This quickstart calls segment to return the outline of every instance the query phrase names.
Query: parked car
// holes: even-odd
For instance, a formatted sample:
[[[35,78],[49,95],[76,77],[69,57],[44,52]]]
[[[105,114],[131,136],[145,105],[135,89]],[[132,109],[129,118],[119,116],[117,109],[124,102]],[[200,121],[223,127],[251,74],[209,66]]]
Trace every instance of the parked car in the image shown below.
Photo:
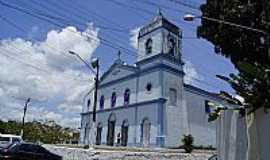
[[[8,134],[0,134],[0,149],[6,148],[7,147],[11,144],[15,143],[19,143],[23,142],[22,137],[20,136]]]
[[[51,152],[47,150],[43,147],[39,145],[27,143],[15,143],[4,149],[0,150],[0,159],[3,160],[62,160],[62,157]]]

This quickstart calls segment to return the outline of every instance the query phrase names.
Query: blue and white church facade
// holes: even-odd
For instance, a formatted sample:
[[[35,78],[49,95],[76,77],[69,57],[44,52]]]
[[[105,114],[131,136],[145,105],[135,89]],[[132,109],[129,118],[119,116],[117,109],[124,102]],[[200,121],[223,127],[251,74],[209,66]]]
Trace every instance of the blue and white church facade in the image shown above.
[[[177,147],[181,145],[181,140],[184,134],[191,134],[194,138],[196,146],[216,146],[216,122],[208,123],[208,109],[205,104],[208,100],[218,103],[223,103],[223,100],[214,94],[184,83],[184,78],[183,63],[181,57],[181,31],[177,26],[170,22],[159,13],[151,22],[140,29],[138,39],[138,51],[137,60],[134,65],[128,65],[119,58],[113,64],[102,76],[99,83],[98,90],[97,118],[96,123],[96,144],[116,146],[117,136],[121,135],[121,146],[166,147]],[[81,114],[81,133],[80,142],[83,144],[89,144],[90,127],[92,122],[93,110],[93,106],[86,103]],[[89,96],[91,104],[93,101],[94,90]]]

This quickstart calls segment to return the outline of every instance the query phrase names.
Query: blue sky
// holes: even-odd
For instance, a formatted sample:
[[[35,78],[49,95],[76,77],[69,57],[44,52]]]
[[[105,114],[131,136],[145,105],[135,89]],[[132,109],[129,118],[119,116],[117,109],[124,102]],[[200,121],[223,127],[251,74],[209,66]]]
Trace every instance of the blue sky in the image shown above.
[[[228,74],[236,71],[228,59],[215,54],[213,48],[212,44],[203,39],[196,39],[196,28],[200,23],[200,19],[193,22],[184,22],[182,17],[186,13],[194,13],[200,16],[200,11],[176,3],[170,0],[157,0],[153,1],[139,0],[57,0],[59,1],[49,0],[44,1],[36,0],[21,1],[19,0],[2,0],[2,1],[27,10],[31,12],[40,12],[69,20],[63,27],[56,26],[47,22],[43,21],[4,6],[0,5],[0,15],[14,24],[18,27],[23,29],[23,33],[6,22],[0,19],[1,28],[0,37],[1,41],[9,40],[13,43],[16,37],[26,41],[30,41],[34,44],[48,40],[48,37],[54,37],[60,35],[63,28],[70,26],[76,28],[76,32],[84,32],[87,27],[86,23],[94,23],[89,29],[98,28],[98,35],[109,41],[129,49],[136,53],[136,50],[131,46],[130,35],[131,30],[144,25],[154,17],[159,7],[165,17],[181,28],[183,32],[183,58],[187,63],[191,69],[192,75],[196,78],[192,79],[192,84],[207,90],[219,92],[221,89],[233,94],[233,90],[225,83],[215,78],[216,74],[228,75]],[[89,48],[89,54],[100,58],[102,72],[106,71],[113,61],[117,56],[117,49],[113,49],[101,43],[97,44],[89,43],[93,48]],[[51,114],[62,112],[53,108],[66,98],[60,94],[56,96],[47,98],[42,104],[53,111]],[[82,74],[80,76],[87,80],[87,69],[73,58],[72,67],[73,74]],[[136,58],[135,54],[129,53],[130,54],[122,53],[122,59],[130,64],[134,63]],[[204,2],[199,0],[187,1],[180,1],[182,2],[197,6]],[[78,120],[79,115],[67,111],[63,117],[74,116]],[[48,62],[48,58],[46,63],[57,65],[67,65],[62,61]],[[84,57],[88,62],[91,58],[84,53]],[[150,4],[144,2],[153,2],[159,5]],[[48,36],[49,31],[57,31],[51,34]],[[45,109],[41,111],[50,113]],[[4,88],[5,83],[0,84]],[[61,71],[66,71],[63,67]],[[83,46],[87,44],[82,42]],[[36,107],[41,104],[35,104]],[[69,37],[64,35],[63,37]]]

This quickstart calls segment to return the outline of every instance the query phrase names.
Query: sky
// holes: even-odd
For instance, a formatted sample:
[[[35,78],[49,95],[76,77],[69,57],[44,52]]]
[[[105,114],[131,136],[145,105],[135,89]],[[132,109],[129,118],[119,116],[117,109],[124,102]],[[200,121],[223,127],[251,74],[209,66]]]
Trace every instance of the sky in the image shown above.
[[[185,82],[201,88],[211,92],[218,92],[222,90],[232,93],[234,92],[229,85],[216,78],[217,74],[226,75],[237,72],[229,59],[214,53],[213,45],[205,39],[197,39],[196,34],[196,27],[201,24],[199,19],[192,22],[185,22],[182,17],[188,13],[201,14],[197,8],[205,2],[201,0],[157,0],[153,1],[147,0],[79,0],[30,0],[26,1],[14,0],[1,0],[0,7],[0,103],[0,120],[21,120],[24,102],[28,97],[32,98],[26,117],[27,121],[38,120],[53,120],[65,126],[76,128],[80,127],[80,115],[85,96],[93,85],[93,73],[73,55],[68,54],[68,51],[73,51],[79,54],[83,59],[89,63],[93,57],[99,57],[102,74],[106,71],[117,57],[118,49],[122,52],[121,59],[132,65],[136,60],[136,39],[139,28],[148,23],[156,14],[159,7],[164,16],[179,27],[183,32],[182,47],[182,56],[185,63],[184,69],[186,73]]]

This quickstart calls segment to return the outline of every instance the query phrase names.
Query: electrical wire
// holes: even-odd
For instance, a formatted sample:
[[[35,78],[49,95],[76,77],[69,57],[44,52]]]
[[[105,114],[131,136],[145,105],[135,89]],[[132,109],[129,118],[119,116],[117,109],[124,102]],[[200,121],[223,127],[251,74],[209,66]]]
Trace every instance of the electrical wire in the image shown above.
[[[111,46],[113,45],[109,43],[106,44],[113,48],[117,48],[115,46]],[[9,7],[12,7],[13,9],[15,8],[9,5]],[[55,25],[60,26],[58,24]],[[51,22],[49,21],[48,21],[49,23]],[[104,41],[107,42],[109,41]],[[126,48],[121,48],[124,49]],[[1,0],[0,2],[2,2]],[[2,4],[3,6],[3,3]]]
[[[27,32],[24,28],[20,27],[11,21],[10,21],[4,17],[0,14],[0,18],[9,25],[22,32]],[[18,50],[19,52],[28,53],[29,53],[30,56],[31,54],[31,53],[25,50],[20,49],[18,48],[13,45],[12,45],[14,49]],[[55,52],[56,49],[57,51],[57,49],[47,44],[44,44]],[[72,57],[66,55],[66,53],[62,52],[62,55],[70,58]],[[50,64],[54,67],[57,68],[60,66]],[[71,76],[65,75],[63,76],[68,76],[70,80]],[[36,39],[30,38],[31,40],[35,40]],[[80,80],[83,81],[90,81],[88,80]],[[39,63],[37,66],[38,66],[41,64]],[[72,79],[74,79],[74,78],[72,76]],[[75,79],[76,81],[77,80],[79,79]],[[22,54],[17,54],[20,55]]]
[[[136,52],[132,50],[126,48],[120,45],[114,43],[109,40],[106,39],[100,36],[94,37],[96,35],[94,35],[90,33],[87,35],[82,34],[78,34],[78,33],[72,30],[67,28],[69,31],[74,33],[79,36],[82,36],[88,39],[95,40],[93,41],[99,42],[100,40],[100,43],[107,46],[117,50],[121,50],[123,53],[128,54],[136,57],[141,55],[136,55]],[[61,28],[65,27],[64,26],[56,22],[51,20],[51,19],[46,19],[49,17],[43,18],[45,17],[40,17],[40,15],[37,15],[23,9],[19,7],[14,6],[7,3],[5,3],[1,0],[0,0],[0,4],[7,7],[18,11],[29,15],[34,17],[40,20],[42,20],[49,23]],[[54,20],[56,20],[57,19],[52,19]]]
[[[35,5],[40,7],[41,6],[48,10],[51,13],[55,13],[61,16],[67,17],[69,15],[63,15],[59,10],[65,11],[65,13],[72,13],[71,15],[75,14],[77,19],[78,18],[81,20],[71,21],[72,22],[78,25],[85,27],[85,21],[91,21],[91,19],[85,17],[78,14],[80,11],[80,9],[75,10],[78,12],[73,12],[72,8],[68,7],[69,8],[62,7],[62,5],[58,4],[55,2],[47,1],[47,3],[45,4],[49,5],[49,7],[41,3],[37,3],[37,2],[33,0],[29,2],[34,2],[34,6]],[[120,37],[124,37],[121,35],[124,33],[129,32],[129,30],[122,29],[118,29],[119,32],[115,32],[115,34],[113,35],[109,34],[113,32],[103,33],[104,37],[105,35],[108,39],[109,38],[119,45],[118,41],[119,42],[120,41],[123,43],[127,43],[127,41],[124,41],[125,38],[118,38]],[[110,29],[112,29],[107,31],[115,30],[115,28],[107,27],[105,28]],[[58,10],[54,10],[54,7],[59,7],[59,8]],[[94,25],[96,26],[100,28],[99,25]],[[117,37],[113,36],[115,35],[116,34],[118,35]],[[104,27],[103,27],[100,29],[104,29]],[[41,1],[40,1],[38,2],[43,2]],[[32,7],[31,9],[33,9]],[[66,17],[65,19],[67,19]],[[121,32],[122,34],[120,34]]]
[[[179,0],[167,0],[177,4],[187,7],[191,9],[198,10],[200,11],[200,7],[195,6],[190,4],[184,3],[186,2],[182,2]]]

